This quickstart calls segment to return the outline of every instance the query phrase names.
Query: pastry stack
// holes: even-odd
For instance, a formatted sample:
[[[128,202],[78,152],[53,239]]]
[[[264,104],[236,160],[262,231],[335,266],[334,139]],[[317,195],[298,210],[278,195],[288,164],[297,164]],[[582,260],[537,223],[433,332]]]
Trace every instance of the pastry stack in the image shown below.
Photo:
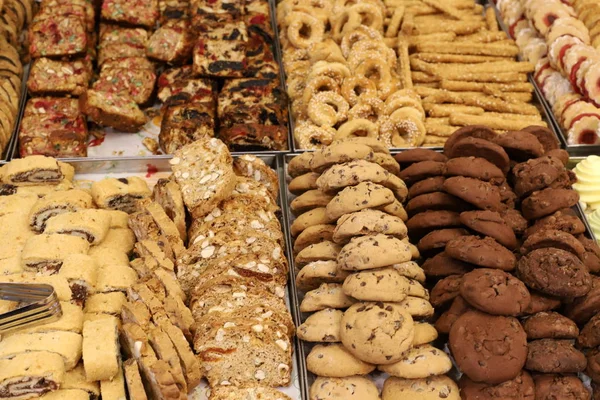
[[[399,166],[390,155],[385,143],[369,138],[352,138],[337,142],[313,153],[305,153],[291,160],[287,171],[292,178],[288,189],[297,196],[289,205],[296,218],[291,227],[294,240],[295,264],[297,269],[296,285],[304,294],[300,309],[303,313],[311,313],[298,328],[297,336],[306,341],[316,343],[307,357],[307,369],[317,376],[310,390],[310,399],[330,398],[337,395],[347,399],[379,399],[379,391],[368,374],[377,369],[390,375],[383,388],[383,399],[393,399],[402,396],[410,397],[425,390],[440,397],[459,399],[458,388],[445,374],[453,367],[448,355],[430,344],[438,336],[435,328],[423,320],[432,316],[434,311],[429,301],[429,293],[423,286],[425,276],[423,270],[411,259],[419,257],[418,250],[407,241],[406,212],[402,205],[408,194],[404,182],[398,178]]]
[[[177,255],[176,265],[178,278],[188,299],[194,323],[191,328],[194,349],[200,364],[200,371],[208,380],[214,398],[218,399],[262,393],[279,398],[288,398],[273,388],[291,385],[293,323],[284,301],[288,272],[281,227],[277,217],[278,177],[262,160],[252,156],[244,156],[234,161],[224,143],[214,138],[207,138],[185,146],[178,150],[171,161],[173,180],[180,188],[183,202],[193,221],[187,233],[189,247]],[[185,228],[185,214],[180,225]]]

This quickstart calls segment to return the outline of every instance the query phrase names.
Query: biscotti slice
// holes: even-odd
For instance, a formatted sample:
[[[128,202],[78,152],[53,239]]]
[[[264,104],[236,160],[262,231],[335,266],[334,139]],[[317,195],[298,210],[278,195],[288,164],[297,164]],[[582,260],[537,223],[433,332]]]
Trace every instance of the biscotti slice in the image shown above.
[[[23,249],[21,262],[24,269],[30,271],[50,274],[59,270],[65,257],[70,254],[87,254],[89,247],[89,242],[81,237],[61,234],[43,234],[34,236],[28,239]]]
[[[154,84],[156,79],[156,75],[152,70],[146,69],[105,68],[103,68],[98,78],[93,85],[93,89],[98,91],[128,96],[140,105],[146,105],[151,102],[154,91]]]
[[[54,332],[23,334],[17,334],[6,337],[0,343],[0,358],[10,358],[22,353],[29,353],[33,352],[46,351],[58,354],[63,358],[66,369],[69,370],[75,367],[81,358],[82,350],[82,337],[79,333],[60,331],[52,331]]]
[[[33,326],[30,328],[23,329],[16,331],[18,334],[34,333],[41,333],[59,331],[79,333],[82,332],[84,313],[78,305],[63,301],[60,303],[62,311],[62,315],[58,320],[45,324]],[[17,334],[17,333],[9,333],[8,335],[13,334]]]
[[[85,21],[74,15],[68,15],[64,16],[54,15],[53,16],[33,22],[29,29],[29,53],[32,58],[72,56],[84,53],[88,44]]]
[[[143,384],[143,382],[139,370],[137,362],[135,359],[128,359],[124,364],[124,370],[125,380],[127,387],[127,391],[131,400],[148,400]]]
[[[61,389],[56,391],[47,393],[40,398],[46,400],[89,400],[89,393],[83,390],[75,389]]]
[[[123,375],[123,371],[119,365],[117,374],[113,378],[109,380],[104,380],[100,382],[101,392],[101,398],[104,400],[119,400],[126,399],[125,380]]]
[[[255,180],[264,185],[271,195],[273,199],[277,199],[279,196],[279,180],[276,172],[261,159],[253,155],[246,154],[235,158],[234,161],[234,170],[238,175],[247,177]]]
[[[187,382],[188,389],[193,389],[200,383],[202,376],[201,374],[199,361],[193,352],[183,332],[178,327],[167,321],[161,321],[156,324],[166,333],[173,344],[181,361],[181,365]]]
[[[31,210],[29,219],[31,228],[38,233],[44,230],[46,221],[53,216],[69,211],[73,212],[82,209],[91,208],[93,204],[91,195],[86,191],[78,189],[72,189],[74,190],[58,191],[50,193],[36,203]]]
[[[247,399],[276,400],[292,400],[289,396],[273,388],[262,386],[255,386],[243,388],[239,388],[234,386],[218,386],[211,389],[211,400],[230,400]]]
[[[125,132],[137,132],[143,127],[146,122],[146,116],[140,109],[133,99],[122,94],[116,94],[92,90],[88,90],[79,97],[82,112],[92,120],[101,125],[113,127],[117,130]]]
[[[110,293],[99,293],[89,296],[85,304],[85,313],[102,313],[116,316],[120,316],[124,305],[127,301],[125,294],[121,292],[114,292]]]
[[[43,2],[41,7],[33,19],[34,22],[51,17],[55,15],[65,16],[66,15],[76,16],[85,22],[87,31],[93,31],[95,22],[93,18],[89,18],[85,7],[82,5],[74,3],[70,4],[66,4],[58,2],[49,7],[48,2]]]
[[[151,326],[148,332],[148,336],[150,343],[159,359],[168,363],[170,367],[170,371],[178,387],[186,394],[188,390],[187,383],[181,366],[181,362],[176,350],[168,335],[160,328]]]
[[[168,63],[172,65],[183,64],[190,60],[192,51],[195,42],[195,38],[190,26],[189,20],[181,19],[183,20],[169,20],[153,33],[149,40],[146,55],[150,58]]]
[[[17,186],[42,184],[51,185],[55,185],[59,183],[63,180],[64,176],[56,160],[52,158],[38,155],[29,157],[25,159],[16,159],[7,164],[4,169],[3,178],[3,182]]]
[[[54,60],[47,58],[39,58],[32,63],[27,84],[28,90],[31,96],[48,95],[62,96],[67,95],[80,96],[88,87],[92,72],[92,68],[91,64],[88,60],[82,59],[67,61]]]
[[[212,138],[208,139],[202,139],[183,147],[176,152],[170,162],[176,181],[180,186],[185,204],[194,218],[199,218],[207,214],[215,208],[219,202],[230,195],[235,185],[235,176],[232,166],[232,158],[226,146],[219,139]]]
[[[118,228],[114,229],[109,229],[103,241],[97,245],[91,248],[89,254],[92,255],[104,253],[107,250],[111,250],[120,251],[129,254],[132,252],[136,239],[132,230],[128,228]]]
[[[174,180],[168,179],[159,179],[153,189],[153,200],[162,206],[164,210],[169,217],[175,224],[179,232],[181,240],[185,243],[187,239],[186,220],[186,214],[181,191],[178,184]]]
[[[173,251],[176,257],[179,257],[185,250],[184,246],[177,227],[173,221],[168,216],[164,209],[157,203],[149,199],[145,199],[137,204],[151,215],[160,231],[161,235],[167,240],[168,240]]]
[[[124,324],[132,323],[140,326],[144,328],[148,326],[152,317],[147,307],[140,301],[129,301],[124,303],[121,311],[121,317]]]
[[[26,399],[38,397],[48,392],[57,390],[63,382],[65,374],[65,365],[61,356],[55,353],[43,351],[19,354],[9,359],[4,359],[0,360],[0,392],[4,398],[19,399]]]
[[[147,267],[152,271],[157,268],[162,268],[168,271],[174,271],[175,269],[173,261],[168,257],[158,243],[153,240],[140,240],[135,245],[135,252],[142,257],[143,257]],[[153,263],[149,263],[150,260]]]
[[[182,147],[197,140],[205,138],[210,138],[215,136],[215,112],[213,107],[205,103],[186,103],[169,105],[166,110],[161,123],[161,130],[159,136],[159,142],[162,149],[168,154],[172,154]]]
[[[64,379],[61,385],[61,389],[75,389],[82,390],[86,391],[91,398],[98,398],[100,395],[100,388],[98,382],[88,382],[85,375],[85,371],[82,363],[79,363],[76,367],[70,370],[65,373]]]
[[[84,238],[92,245],[102,242],[109,230],[110,222],[110,218],[104,214],[100,213],[93,209],[88,209],[75,212],[70,212],[51,217],[46,223],[44,233],[49,234],[66,234]]]
[[[102,266],[98,268],[98,277],[96,290],[101,293],[117,291],[126,292],[131,286],[137,282],[138,276],[134,269],[128,266]]]
[[[142,179],[138,177],[133,176],[126,178],[109,178],[92,183],[92,197],[96,205],[101,208],[120,210],[129,213],[137,211],[137,201],[150,196],[151,192],[146,182]]]
[[[83,328],[83,343],[82,350],[84,366],[87,379],[91,381],[100,381],[113,379],[119,371],[119,350],[116,318],[109,317],[105,319],[85,322]]]
[[[94,292],[97,282],[97,275],[98,269],[97,264],[94,258],[88,255],[82,254],[70,254],[64,258],[63,262],[58,275],[65,278],[68,281],[74,296],[77,300],[83,304],[85,303],[89,293]]]
[[[104,0],[102,4],[101,18],[106,21],[116,22],[116,23],[149,28],[153,28],[157,21],[159,15],[158,8],[158,0]]]
[[[149,382],[147,386],[147,393],[151,399],[162,400],[186,400],[187,396],[177,385],[175,380],[169,369],[169,364],[162,360],[154,361],[147,358],[142,358],[140,367],[147,382]]]
[[[127,357],[133,357],[139,361],[145,358],[156,361],[157,360],[156,355],[150,344],[146,333],[142,327],[134,323],[124,323],[119,333],[119,339],[121,346],[121,348]]]
[[[41,3],[42,8],[47,8],[50,10],[55,9],[60,6],[78,6],[84,8],[86,17],[85,16],[86,23],[90,22],[93,24],[95,21],[95,16],[94,5],[89,2],[85,0],[43,0]],[[89,27],[93,28],[93,25]]]

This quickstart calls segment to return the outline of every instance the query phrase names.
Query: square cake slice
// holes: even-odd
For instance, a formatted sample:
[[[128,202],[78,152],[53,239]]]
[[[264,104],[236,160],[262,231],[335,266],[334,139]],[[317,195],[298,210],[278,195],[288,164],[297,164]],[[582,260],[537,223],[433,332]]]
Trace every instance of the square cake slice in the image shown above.
[[[84,21],[79,17],[72,15],[61,16],[59,15],[49,17],[32,23],[29,29],[29,53],[32,58],[37,58],[46,56],[53,57],[70,56],[85,53],[88,43],[86,26]]]
[[[134,100],[127,96],[122,94],[116,94],[94,90],[87,90],[79,99],[82,111],[92,120],[100,125],[109,126],[123,132],[137,132],[143,127],[146,122],[146,116],[138,106]]]
[[[31,66],[30,73],[27,83],[28,90],[31,96],[55,95],[60,96],[69,95],[78,96],[84,92],[88,87],[93,72],[90,60],[84,59],[79,59],[63,61],[46,58],[40,58],[35,60]]]
[[[142,105],[150,103],[154,90],[154,84],[156,80],[156,75],[152,70],[146,69],[105,68],[103,68],[98,79],[94,84],[93,89],[98,91],[120,95],[124,94],[133,99],[138,104]]]
[[[159,13],[158,8],[158,0],[104,0],[102,4],[101,13],[102,20],[135,26],[140,26],[148,28],[153,28],[157,21]]]
[[[211,106],[201,103],[189,103],[180,105],[173,105],[168,107],[162,120],[159,141],[162,149],[168,154],[172,154],[177,150],[185,145],[202,138],[211,137],[215,136],[215,113]]]
[[[204,76],[239,78],[244,76],[246,64],[246,52],[248,36],[245,24],[242,22],[235,22],[233,23],[227,23],[201,35],[195,46],[193,59],[194,71],[198,74]]]
[[[195,36],[192,32],[189,21],[185,20],[169,20],[152,34],[149,40],[147,50],[147,56],[153,59],[166,62],[173,65],[178,65],[186,63],[191,59],[191,55],[195,40]]]

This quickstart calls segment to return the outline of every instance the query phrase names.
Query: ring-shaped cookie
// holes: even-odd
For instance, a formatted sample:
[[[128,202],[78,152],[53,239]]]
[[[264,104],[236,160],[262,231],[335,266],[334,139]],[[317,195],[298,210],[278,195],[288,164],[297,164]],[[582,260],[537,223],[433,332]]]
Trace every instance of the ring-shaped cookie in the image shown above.
[[[313,95],[316,93],[328,91],[338,93],[340,92],[340,88],[336,80],[328,76],[321,75],[312,77],[306,84],[303,94],[302,98],[304,103],[308,104]]]
[[[351,68],[353,68],[352,62],[349,60],[363,60],[367,57],[360,57],[364,54],[371,54],[367,52],[374,52],[378,53],[378,59],[385,58],[386,62],[391,70],[395,68],[397,63],[397,56],[395,51],[387,46],[383,41],[375,40],[361,40],[353,45],[348,58],[348,63]]]
[[[333,140],[339,140],[351,137],[371,137],[376,138],[379,136],[378,127],[376,124],[366,119],[355,119],[346,122],[338,128],[337,132]]]
[[[356,105],[362,97],[368,96],[373,97],[377,95],[377,87],[371,80],[363,76],[354,76],[344,79],[341,89],[341,93],[351,106]]]
[[[377,123],[383,114],[383,109],[384,105],[383,101],[376,97],[367,97],[365,96],[360,99],[358,103],[353,106],[348,113],[348,120],[359,119],[366,119],[372,122]]]
[[[322,42],[325,29],[324,23],[317,18],[305,13],[299,12],[292,12],[286,17],[286,21],[290,21],[287,30],[287,38],[294,47],[299,48],[308,48],[313,43]]]
[[[333,126],[346,120],[348,115],[349,106],[345,99],[340,94],[333,92],[319,92],[312,97],[308,105],[307,110],[309,117],[313,123],[319,126]]]
[[[344,10],[332,21],[332,25],[331,34],[334,40],[337,42],[341,41],[344,36],[348,33],[354,31],[360,27],[361,25],[362,16],[358,13],[350,14],[349,10]]]
[[[300,148],[305,149],[319,149],[332,143],[337,132],[334,128],[327,126],[317,126],[309,122],[305,122],[296,126],[294,130],[294,137]]]
[[[342,37],[340,47],[344,56],[344,57],[348,58],[353,47],[357,43],[363,40],[382,40],[382,36],[381,33],[375,30],[364,25],[360,25],[354,30],[346,34]]]
[[[424,110],[420,101],[410,96],[405,95],[401,96],[396,95],[397,92],[391,95],[385,100],[384,115],[391,115],[395,111],[401,108],[406,107],[411,107],[417,109],[421,114],[424,120],[426,115]]]
[[[310,80],[316,76],[327,76],[333,78],[339,84],[340,88],[345,78],[351,76],[351,72],[347,66],[341,63],[332,63],[324,61],[319,61],[313,65],[309,74],[306,80]]]
[[[420,146],[425,138],[426,130],[419,111],[411,107],[406,107],[395,111],[390,115],[389,119],[382,124],[381,129],[381,134],[385,137],[389,137],[393,147],[413,147]]]
[[[349,8],[349,15],[351,20],[355,19],[354,15],[358,15],[360,18],[360,24],[371,28],[378,31],[382,31],[383,27],[384,17],[382,11],[376,5],[364,2],[361,2],[354,5]]]
[[[381,59],[368,59],[361,63],[355,71],[357,75],[366,77],[374,82],[378,91],[378,95],[381,99],[385,99],[393,92],[397,89],[397,84],[394,84],[389,66]]]

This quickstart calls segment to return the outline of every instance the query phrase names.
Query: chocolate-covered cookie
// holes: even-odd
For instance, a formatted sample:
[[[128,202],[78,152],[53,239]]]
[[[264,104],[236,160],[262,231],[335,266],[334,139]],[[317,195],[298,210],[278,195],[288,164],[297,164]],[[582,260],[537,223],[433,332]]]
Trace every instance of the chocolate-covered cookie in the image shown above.
[[[529,373],[523,370],[517,377],[497,385],[491,385],[483,383],[478,383],[473,381],[463,374],[458,383],[461,391],[461,400],[535,400],[535,388],[533,379]]]
[[[452,178],[447,178],[443,185],[444,191],[464,200],[480,209],[494,210],[495,211],[502,209],[501,198],[498,187],[488,182],[485,182],[474,178],[458,177],[450,177]]]
[[[525,131],[510,131],[500,135],[499,135],[494,139],[494,143],[500,145],[507,153],[511,160],[518,162],[524,161],[542,156],[545,152],[544,148],[535,135]]]
[[[600,383],[600,349],[593,349],[588,352],[586,357],[587,359],[587,364],[585,372],[595,383]]]
[[[417,246],[420,252],[423,253],[439,250],[444,250],[445,247],[448,241],[452,240],[458,237],[468,235],[469,233],[468,231],[462,228],[450,228],[446,229],[442,229],[433,231],[429,233],[419,240]]]
[[[578,345],[584,348],[591,348],[595,347],[600,346],[600,314],[596,314],[585,324],[580,333],[577,339]]]
[[[517,265],[518,276],[528,287],[553,296],[562,297],[578,297],[583,296],[590,291],[591,285],[591,277],[581,260],[571,253],[560,249],[552,248],[545,248],[534,250],[520,259]]]
[[[522,315],[530,315],[535,314],[541,312],[554,310],[560,307],[561,303],[560,299],[541,293],[536,291],[530,290],[530,302],[527,308],[523,311]]]
[[[509,157],[505,150],[500,146],[490,141],[478,138],[470,137],[461,140],[452,147],[451,151],[447,154],[449,158],[464,157],[474,156],[483,158],[489,161],[498,167],[504,174],[508,173],[510,166],[510,162]]]
[[[415,183],[409,188],[409,198],[414,198],[418,196],[423,194],[443,191],[443,184],[446,178],[443,176],[438,176],[434,177],[430,177]]]
[[[397,154],[394,156],[395,160],[399,163],[402,169],[406,168],[412,164],[424,161],[428,161],[445,162],[448,158],[443,154],[429,149],[419,148],[407,150]]]
[[[451,257],[444,251],[425,261],[422,266],[427,276],[434,277],[442,277],[452,275],[463,275],[471,270],[475,267],[474,265]]]
[[[556,312],[539,312],[526,319],[523,323],[523,327],[529,340],[542,339],[548,338],[555,339],[573,339],[577,337],[579,333],[579,330],[577,326],[573,321],[562,315]]]
[[[497,212],[486,210],[479,210],[477,211],[467,211],[460,214],[460,219],[463,224],[474,231],[483,235],[491,237],[504,246],[512,250],[514,250],[517,246],[517,239],[514,232],[508,224],[504,220],[501,215]]]
[[[464,139],[471,137],[484,139],[490,141],[492,141],[497,135],[493,130],[486,126],[480,125],[469,125],[461,128],[455,131],[447,140],[444,145],[444,154],[448,156],[451,152],[455,144]]]
[[[577,235],[585,232],[585,226],[579,217],[571,213],[572,209],[562,209],[564,210],[559,210],[552,214],[538,220],[529,228],[525,231],[525,236],[529,236],[541,230],[560,230],[569,233],[573,235]]]
[[[506,271],[510,271],[514,269],[516,264],[516,258],[513,253],[490,237],[481,238],[476,236],[462,236],[447,243],[445,252],[451,257],[465,262],[483,267],[500,269]]]
[[[503,172],[495,165],[485,159],[478,157],[460,157],[456,158],[452,158],[446,162],[446,176],[460,176],[469,177],[486,181],[496,180],[500,181],[504,180],[505,176]]]
[[[555,134],[551,130],[546,127],[536,125],[532,125],[525,128],[521,129],[521,131],[527,132],[535,136],[542,145],[545,152],[551,151],[552,150],[559,149],[560,145],[558,140]]]
[[[537,190],[541,190],[550,186],[560,175],[565,169],[562,163],[557,159],[545,156],[515,165],[512,170],[515,182],[514,187],[515,193],[520,197],[526,196]]]
[[[600,277],[593,275],[591,277],[591,289],[583,296],[579,297],[565,307],[564,314],[569,318],[579,324],[584,324],[600,311]]]
[[[433,161],[423,161],[412,164],[408,167],[400,172],[399,177],[409,186],[417,182],[425,179],[430,177],[441,176],[445,174],[446,167],[445,166],[445,162]]]
[[[410,218],[406,223],[408,229],[411,237],[421,237],[429,232],[433,230],[451,227],[459,227],[461,224],[459,214],[451,211],[439,210],[438,211],[432,210],[433,211],[428,211],[417,214]]]
[[[536,249],[547,248],[558,248],[569,252],[582,259],[585,249],[582,243],[569,233],[558,230],[541,230],[528,237],[522,245],[520,251],[522,254],[526,254]]]
[[[445,334],[449,334],[452,326],[460,316],[473,309],[461,296],[457,296],[453,301],[449,309],[440,315],[440,316],[435,323],[435,327],[438,332]]]
[[[584,371],[586,366],[586,358],[584,354],[575,348],[570,340],[540,339],[528,343],[528,353],[525,368],[531,371],[546,373],[576,373]]]
[[[588,269],[592,273],[600,273],[600,247],[596,241],[589,238],[582,234],[577,236],[577,237],[584,247],[585,251],[582,257],[584,264]]]
[[[409,200],[405,208],[409,216],[430,210],[446,210],[459,212],[472,209],[472,206],[459,198],[443,192],[434,192],[417,196]]]
[[[498,384],[514,378],[518,375],[525,364],[527,356],[527,346],[526,335],[519,322],[516,318],[490,315],[476,311],[468,311],[457,319],[450,330],[449,345],[458,367],[473,381],[491,384]]]
[[[549,188],[543,190],[534,192],[522,202],[522,212],[524,217],[529,220],[541,218],[551,214],[561,209],[573,207],[579,200],[579,195],[576,191],[565,189],[557,189]]]
[[[460,287],[460,294],[470,305],[477,309],[494,315],[517,316],[529,305],[530,299],[530,295],[525,285],[519,280],[510,274],[497,269],[480,268],[472,271],[464,275]]]
[[[436,308],[441,306],[449,302],[454,300],[460,293],[460,287],[462,280],[462,275],[450,275],[438,281],[430,292],[430,303]]]
[[[515,209],[509,209],[511,208],[500,211],[501,216],[505,222],[513,231],[516,235],[520,236],[525,232],[528,227],[528,221],[522,216],[521,212]]]
[[[534,376],[536,399],[543,400],[590,400],[590,393],[585,387],[582,381],[577,376],[565,376],[550,374],[543,374]]]

